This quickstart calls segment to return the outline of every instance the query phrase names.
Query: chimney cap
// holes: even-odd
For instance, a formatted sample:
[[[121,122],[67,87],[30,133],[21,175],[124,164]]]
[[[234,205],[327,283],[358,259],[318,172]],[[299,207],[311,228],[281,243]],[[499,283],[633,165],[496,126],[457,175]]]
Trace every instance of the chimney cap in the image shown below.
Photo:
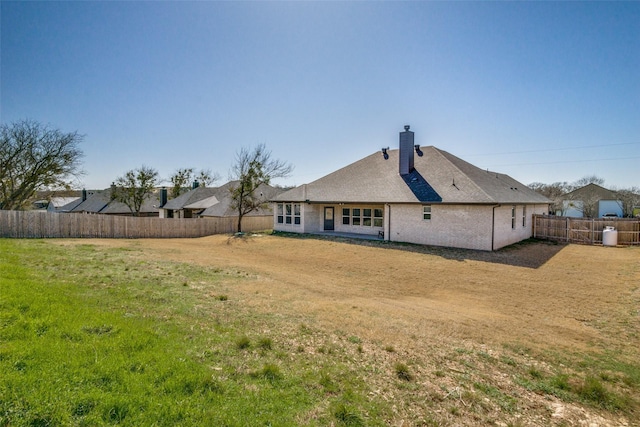
[[[405,131],[409,131],[410,127],[410,125],[405,125],[404,127]]]

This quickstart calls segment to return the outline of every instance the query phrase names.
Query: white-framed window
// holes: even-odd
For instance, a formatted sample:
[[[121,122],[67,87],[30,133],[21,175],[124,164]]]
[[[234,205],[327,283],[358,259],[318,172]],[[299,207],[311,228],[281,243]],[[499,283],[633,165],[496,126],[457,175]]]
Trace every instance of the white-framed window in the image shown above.
[[[383,227],[383,208],[373,208],[353,207],[351,208],[342,208],[342,224],[346,225],[368,227]]]
[[[526,205],[523,205],[522,212],[522,227],[526,227]]]
[[[431,205],[423,205],[423,220],[431,220],[432,213],[431,210]]]
[[[284,222],[284,206],[282,203],[278,203],[277,206],[277,223],[279,224],[283,224]]]
[[[285,223],[288,224],[292,224],[292,204],[285,204]]]
[[[374,208],[374,213],[373,226],[376,227],[383,227],[383,209],[377,208],[375,210]]]
[[[352,211],[352,225],[356,226],[360,226],[361,224],[361,208],[353,208]]]
[[[294,209],[294,224],[296,225],[300,225],[301,223],[301,205],[299,204],[295,204],[293,205]]]
[[[351,211],[350,208],[342,208],[342,224],[345,225],[350,225],[351,220],[350,215],[351,215]]]
[[[301,225],[301,204],[285,203],[277,203],[277,224],[288,224]]]
[[[515,229],[516,227],[516,207],[514,204],[511,209],[511,223],[512,229]]]
[[[372,224],[372,209],[368,208],[366,208],[362,210],[363,215],[362,216],[362,225],[365,226],[369,226],[369,228]]]

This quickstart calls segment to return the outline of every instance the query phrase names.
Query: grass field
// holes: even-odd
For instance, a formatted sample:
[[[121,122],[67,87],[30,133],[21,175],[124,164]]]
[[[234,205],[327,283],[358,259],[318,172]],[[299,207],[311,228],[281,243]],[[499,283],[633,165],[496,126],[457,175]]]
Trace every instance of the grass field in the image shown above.
[[[640,425],[640,249],[562,246],[530,242],[494,254],[398,245],[262,235],[243,239],[216,236],[202,239],[150,240],[0,240],[0,426],[95,425],[351,425],[617,425]]]

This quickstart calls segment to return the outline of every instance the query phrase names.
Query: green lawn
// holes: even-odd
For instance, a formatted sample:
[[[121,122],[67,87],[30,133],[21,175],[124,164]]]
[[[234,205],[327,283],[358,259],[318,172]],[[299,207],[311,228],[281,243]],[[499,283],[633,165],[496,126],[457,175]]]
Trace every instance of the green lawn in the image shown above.
[[[368,403],[365,384],[335,358],[324,362],[300,352],[294,358],[271,337],[255,335],[256,326],[274,323],[269,317],[249,313],[226,292],[238,281],[246,280],[247,273],[216,268],[197,268],[182,264],[142,260],[135,251],[97,248],[90,245],[62,247],[42,241],[0,240],[0,426],[97,425],[325,425],[337,422],[348,425],[375,424],[389,408],[378,403]],[[204,304],[199,290],[204,283],[209,291],[219,289],[221,294]]]

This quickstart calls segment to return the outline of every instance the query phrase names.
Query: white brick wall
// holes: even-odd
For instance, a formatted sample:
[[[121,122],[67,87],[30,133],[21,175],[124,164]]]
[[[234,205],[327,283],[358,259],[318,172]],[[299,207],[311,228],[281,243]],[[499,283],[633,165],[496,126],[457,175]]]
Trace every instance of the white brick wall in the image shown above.
[[[442,205],[432,204],[431,209],[431,220],[423,220],[423,205],[391,205],[389,214],[390,230],[388,236],[389,240],[420,244],[486,250],[491,250],[492,206]]]
[[[515,228],[511,228],[511,210],[513,205],[503,205],[495,209],[495,232],[493,250],[498,249],[532,237],[532,214],[548,214],[548,205],[544,205],[526,205],[525,219],[526,218],[525,226],[522,225],[522,217],[524,205],[516,205]]]
[[[342,232],[377,235],[379,231],[384,230],[385,238],[392,241],[429,245],[484,250],[495,250],[531,237],[532,233],[532,214],[548,214],[548,205],[526,205],[525,225],[522,224],[523,205],[516,205],[515,226],[512,229],[511,214],[512,205],[493,206],[489,205],[449,205],[431,204],[431,220],[423,220],[423,204],[398,204],[384,206],[384,229],[377,227],[342,226],[342,207],[347,205],[329,205],[301,204],[301,225],[277,224],[277,210],[274,204],[274,230],[280,231],[312,233],[322,232],[324,228],[324,206],[334,206],[335,231]],[[380,208],[379,205],[363,206],[356,207]]]

